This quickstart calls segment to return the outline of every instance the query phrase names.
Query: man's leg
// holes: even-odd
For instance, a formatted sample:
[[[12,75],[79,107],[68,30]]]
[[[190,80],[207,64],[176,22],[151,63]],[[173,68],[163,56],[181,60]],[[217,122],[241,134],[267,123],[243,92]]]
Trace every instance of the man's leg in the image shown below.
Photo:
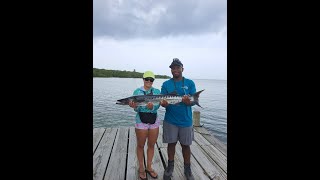
[[[191,150],[189,145],[182,145],[181,143],[183,157],[184,159],[184,164],[190,164],[190,162]]]
[[[178,128],[175,126],[164,121],[163,124],[163,143],[168,143],[167,151],[168,157],[168,165],[165,170],[163,177],[164,180],[170,180],[174,169],[174,164],[175,148],[178,138]]]
[[[188,180],[194,180],[194,178],[191,171],[191,161],[190,163],[191,152],[190,145],[192,144],[192,140],[194,139],[193,129],[192,125],[191,127],[180,128],[179,131],[179,140],[181,144],[183,157],[184,159],[184,173],[187,179]]]
[[[175,147],[177,143],[177,142],[173,143],[168,143],[167,152],[168,156],[168,160],[171,161],[175,160],[174,159],[175,153]]]
[[[165,170],[163,179],[165,180],[169,180],[172,176],[172,175],[174,168],[174,162],[175,150],[176,142],[174,143],[168,143],[167,151],[168,157],[168,165],[166,169]]]

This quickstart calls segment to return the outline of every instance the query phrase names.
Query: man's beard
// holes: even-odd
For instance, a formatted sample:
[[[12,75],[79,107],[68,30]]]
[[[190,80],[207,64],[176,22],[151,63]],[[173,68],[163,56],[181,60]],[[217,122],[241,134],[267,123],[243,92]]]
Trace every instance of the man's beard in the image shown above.
[[[173,75],[174,78],[178,78],[182,76],[181,75],[180,73],[177,75]]]

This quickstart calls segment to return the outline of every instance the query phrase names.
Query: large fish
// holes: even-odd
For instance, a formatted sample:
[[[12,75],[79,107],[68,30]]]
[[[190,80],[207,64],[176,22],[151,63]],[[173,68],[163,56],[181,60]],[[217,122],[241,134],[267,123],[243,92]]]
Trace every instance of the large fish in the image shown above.
[[[149,102],[151,102],[155,104],[159,104],[161,102],[159,101],[165,100],[170,104],[174,104],[176,105],[182,102],[182,97],[184,96],[174,95],[176,94],[158,95],[149,94],[147,95],[137,95],[121,99],[117,100],[116,104],[123,105],[128,105],[130,101],[136,102],[138,106],[144,106]],[[202,91],[205,91],[203,90],[196,92],[195,94],[191,96],[189,95],[191,103],[192,102],[193,102],[200,107],[201,107],[199,103],[199,96]]]

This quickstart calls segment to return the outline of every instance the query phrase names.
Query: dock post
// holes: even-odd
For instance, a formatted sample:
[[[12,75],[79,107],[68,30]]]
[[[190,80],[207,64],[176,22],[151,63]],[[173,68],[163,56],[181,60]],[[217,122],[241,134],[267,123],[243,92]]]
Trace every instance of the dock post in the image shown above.
[[[193,126],[198,127],[200,127],[200,111],[193,111]]]

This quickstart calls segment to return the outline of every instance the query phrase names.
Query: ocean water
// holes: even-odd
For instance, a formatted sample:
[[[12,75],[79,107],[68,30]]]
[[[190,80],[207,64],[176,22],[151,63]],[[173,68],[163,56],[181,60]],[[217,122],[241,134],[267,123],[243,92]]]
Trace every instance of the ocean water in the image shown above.
[[[120,105],[116,105],[116,100],[131,96],[136,88],[143,86],[143,80],[139,78],[93,78],[93,128],[102,127],[134,126],[135,120],[134,118],[136,113],[133,109],[128,106]],[[200,95],[199,102],[203,109],[195,105],[192,107],[193,111],[200,111],[200,124],[204,126],[208,131],[225,144],[227,144],[227,81],[225,80],[192,79],[195,83],[197,91],[205,89]],[[153,84],[153,87],[160,89],[163,82],[168,79],[156,79]],[[165,109],[160,106],[158,113],[161,120],[163,120]]]

